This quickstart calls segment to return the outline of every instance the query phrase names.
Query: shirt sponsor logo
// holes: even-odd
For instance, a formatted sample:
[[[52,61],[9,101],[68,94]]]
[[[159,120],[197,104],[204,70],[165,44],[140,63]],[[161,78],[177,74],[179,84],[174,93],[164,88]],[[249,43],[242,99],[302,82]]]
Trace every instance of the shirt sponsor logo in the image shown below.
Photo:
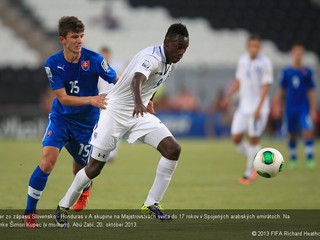
[[[107,69],[109,68],[109,67],[105,59],[103,59],[103,62],[102,60],[101,65],[104,71],[109,73],[111,71]]]
[[[52,81],[52,73],[50,67],[45,67],[45,69],[47,76],[50,81]]]
[[[146,69],[147,70],[151,71],[151,67],[152,65],[150,61],[149,60],[145,60],[142,65],[142,67]]]
[[[84,71],[88,71],[90,67],[90,61],[82,61],[81,63],[81,67]]]

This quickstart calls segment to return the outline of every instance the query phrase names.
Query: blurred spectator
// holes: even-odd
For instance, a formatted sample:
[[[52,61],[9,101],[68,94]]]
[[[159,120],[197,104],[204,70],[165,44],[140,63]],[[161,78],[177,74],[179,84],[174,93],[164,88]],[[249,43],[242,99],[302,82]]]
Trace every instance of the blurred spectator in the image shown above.
[[[197,101],[194,95],[184,86],[177,95],[173,97],[172,102],[172,108],[173,110],[182,111],[196,111],[198,106],[198,105]]]
[[[232,114],[229,114],[227,109],[221,106],[221,102],[224,96],[224,91],[225,90],[221,89],[213,100],[207,111],[208,116],[206,124],[206,132],[208,136],[220,138],[224,136],[229,136],[231,120],[232,120]]]
[[[102,23],[102,24],[106,29],[110,30],[114,30],[119,28],[120,26],[118,19],[113,14],[112,8],[108,6],[106,6],[103,11],[102,15],[100,16],[93,17],[91,21],[93,24]]]
[[[123,62],[113,60],[111,54],[112,56],[110,48],[106,47],[102,47],[100,51],[100,52],[109,65],[115,70],[118,76],[120,76],[122,73],[124,69],[124,64],[121,63]],[[115,84],[110,84],[101,78],[99,76],[98,84],[98,88],[100,93],[108,93],[114,85]]]

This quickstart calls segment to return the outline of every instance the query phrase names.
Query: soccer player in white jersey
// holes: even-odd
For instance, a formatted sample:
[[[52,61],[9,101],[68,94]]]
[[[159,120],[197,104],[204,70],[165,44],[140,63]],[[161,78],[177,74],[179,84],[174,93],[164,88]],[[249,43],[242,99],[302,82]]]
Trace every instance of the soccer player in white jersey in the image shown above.
[[[247,164],[245,174],[237,181],[241,184],[249,184],[256,178],[257,174],[253,167],[253,163],[254,157],[260,148],[260,138],[265,128],[267,122],[269,111],[269,99],[268,95],[270,87],[273,81],[273,72],[272,65],[268,57],[260,53],[261,47],[261,41],[258,35],[251,35],[248,40],[246,47],[247,53],[241,56],[236,71],[236,82],[223,100],[222,105],[226,107],[235,93],[239,90],[239,105],[234,115],[231,128],[232,141],[237,145],[237,149],[247,158]],[[244,138],[245,134],[247,134],[249,139],[249,143]]]
[[[99,120],[92,134],[91,142],[93,149],[89,163],[84,169],[79,171],[70,187],[65,195],[60,201],[56,211],[56,222],[62,227],[67,227],[68,210],[77,200],[83,189],[91,180],[99,175],[106,162],[111,151],[115,149],[117,141],[121,138],[125,139],[130,143],[140,142],[148,144],[159,151],[162,155],[157,168],[155,179],[146,200],[141,209],[143,213],[154,214],[159,220],[171,220],[170,216],[164,214],[159,204],[169,184],[174,171],[177,165],[181,148],[166,126],[153,114],[153,105],[149,104],[157,90],[166,80],[169,76],[175,65],[183,56],[189,44],[189,35],[186,26],[180,23],[170,25],[165,36],[163,45],[148,47],[139,52],[131,61],[126,68],[117,83],[108,94],[108,105],[106,110],[101,111]]]

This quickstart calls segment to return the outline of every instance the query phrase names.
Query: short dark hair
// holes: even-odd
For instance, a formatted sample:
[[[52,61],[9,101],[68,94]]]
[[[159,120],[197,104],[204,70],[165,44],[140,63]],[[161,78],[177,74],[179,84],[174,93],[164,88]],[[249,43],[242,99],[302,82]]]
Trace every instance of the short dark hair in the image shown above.
[[[304,48],[304,47],[303,43],[299,42],[300,41],[296,41],[292,44],[291,49],[293,49],[295,47],[300,47]]]
[[[261,37],[257,34],[252,34],[248,37],[247,42],[254,40],[257,41],[261,42],[259,41],[261,41]]]
[[[80,33],[80,32],[84,32],[85,27],[81,20],[74,16],[65,16],[60,18],[58,25],[59,32],[59,36],[66,37],[69,32]]]
[[[176,23],[174,24],[173,24],[169,27],[165,36],[165,38],[171,39],[175,37],[176,35],[180,35],[184,37],[189,37],[189,34],[187,29],[185,25],[181,23]]]

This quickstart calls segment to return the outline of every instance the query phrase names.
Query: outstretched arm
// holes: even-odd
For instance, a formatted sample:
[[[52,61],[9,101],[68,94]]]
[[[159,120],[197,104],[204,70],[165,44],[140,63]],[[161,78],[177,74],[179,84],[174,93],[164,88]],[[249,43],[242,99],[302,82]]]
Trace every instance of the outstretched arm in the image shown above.
[[[256,120],[260,118],[261,109],[265,100],[265,99],[269,92],[270,88],[270,84],[264,84],[261,91],[261,95],[259,103],[256,110],[255,109],[254,115],[254,119]]]
[[[316,103],[316,94],[314,89],[310,89],[308,92],[308,96],[310,108],[310,115],[313,121],[315,122],[317,118]]]
[[[133,80],[132,78],[131,89],[133,94],[134,104],[135,105],[133,113],[133,117],[139,117],[139,113],[142,116],[144,116],[144,113],[147,113],[147,107],[143,105],[143,103],[141,97],[141,91],[142,85],[147,79],[145,75],[141,73],[137,72],[134,75]]]
[[[66,106],[76,106],[91,105],[95,107],[97,107],[101,109],[105,109],[107,104],[106,102],[107,98],[106,99],[106,94],[103,94],[95,96],[91,96],[83,97],[73,96],[67,95],[67,94],[64,88],[59,88],[61,89],[54,90],[54,92],[60,103]]]
[[[233,83],[230,90],[221,102],[221,106],[224,108],[226,108],[229,104],[234,94],[238,91],[240,87],[240,83],[239,80],[235,80],[234,85]]]

